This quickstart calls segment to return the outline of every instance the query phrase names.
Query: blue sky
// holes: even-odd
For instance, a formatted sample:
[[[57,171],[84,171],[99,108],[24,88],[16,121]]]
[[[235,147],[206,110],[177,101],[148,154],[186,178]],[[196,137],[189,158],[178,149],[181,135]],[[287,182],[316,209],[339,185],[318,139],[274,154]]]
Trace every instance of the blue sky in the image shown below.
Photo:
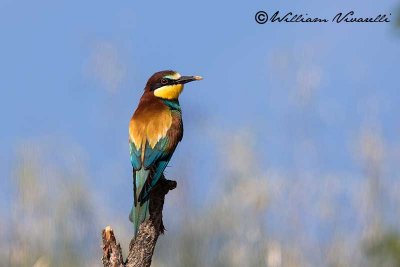
[[[339,2],[299,1],[280,3],[275,1],[231,2],[204,1],[193,3],[182,1],[155,2],[151,1],[17,1],[1,0],[0,5],[0,29],[1,35],[0,64],[2,96],[0,100],[0,119],[3,126],[0,132],[0,175],[9,176],[15,157],[14,151],[21,142],[40,140],[57,140],[62,148],[77,143],[85,153],[92,183],[102,190],[111,186],[112,172],[117,169],[130,180],[130,171],[127,141],[127,125],[148,77],[160,69],[174,69],[184,74],[202,75],[205,79],[201,82],[188,85],[181,98],[184,114],[185,136],[171,165],[176,167],[178,161],[188,155],[201,167],[193,179],[200,197],[207,188],[201,177],[212,174],[217,167],[213,133],[218,132],[230,133],[245,128],[254,132],[256,148],[262,164],[269,167],[288,169],[309,169],[351,171],[359,169],[351,153],[351,144],[363,126],[378,128],[389,145],[399,141],[399,105],[398,64],[400,58],[399,39],[394,30],[394,23],[380,24],[255,24],[254,15],[258,10],[272,11],[281,10],[331,17],[338,12],[354,9],[359,15],[375,15],[381,13],[395,13],[397,1],[343,1]],[[117,186],[125,195],[128,191],[122,181]],[[0,186],[7,189],[10,185],[9,181],[2,179]],[[172,167],[170,171],[172,175],[180,172]]]

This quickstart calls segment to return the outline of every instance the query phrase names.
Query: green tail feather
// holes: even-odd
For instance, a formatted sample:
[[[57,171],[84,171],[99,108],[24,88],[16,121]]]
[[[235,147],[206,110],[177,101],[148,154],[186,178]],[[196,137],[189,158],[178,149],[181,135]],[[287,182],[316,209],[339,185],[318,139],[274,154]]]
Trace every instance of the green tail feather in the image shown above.
[[[139,229],[140,224],[144,222],[149,216],[149,201],[147,201],[142,205],[138,203],[136,207],[134,205],[132,208],[129,217],[134,226],[134,236],[136,237],[137,234]]]
[[[134,224],[134,234],[136,237],[140,224],[143,223],[149,216],[149,201],[139,202],[138,197],[139,199],[139,195],[143,188],[147,179],[149,172],[150,171],[146,170],[141,169],[141,170],[134,172],[133,183],[134,181],[134,204],[131,210],[129,217],[130,221]]]

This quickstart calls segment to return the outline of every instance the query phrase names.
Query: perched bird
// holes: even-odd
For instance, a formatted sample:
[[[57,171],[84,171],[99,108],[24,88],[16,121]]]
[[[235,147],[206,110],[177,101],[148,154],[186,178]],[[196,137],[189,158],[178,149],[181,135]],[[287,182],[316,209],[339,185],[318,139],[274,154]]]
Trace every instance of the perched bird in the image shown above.
[[[181,141],[183,134],[183,129],[181,109],[178,99],[186,83],[203,79],[199,76],[182,76],[177,72],[168,70],[157,72],[151,76],[146,85],[138,106],[130,120],[129,131],[130,158],[133,169],[133,181],[134,203],[129,218],[134,225],[135,235],[137,234],[140,224],[148,218],[149,214],[149,194],[161,177],[176,148],[177,144]]]

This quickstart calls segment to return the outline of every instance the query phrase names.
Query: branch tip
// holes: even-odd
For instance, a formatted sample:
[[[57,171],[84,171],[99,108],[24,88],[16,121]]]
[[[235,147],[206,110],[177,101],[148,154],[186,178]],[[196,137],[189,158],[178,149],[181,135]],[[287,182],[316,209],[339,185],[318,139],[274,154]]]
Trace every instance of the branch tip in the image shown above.
[[[120,246],[117,242],[113,231],[110,226],[106,226],[102,231],[103,247],[103,253],[102,262],[105,267],[112,267],[116,266],[121,267],[127,266],[132,267],[150,267],[155,246],[159,235],[163,233],[165,229],[162,220],[162,213],[165,196],[169,191],[175,189],[177,186],[177,181],[167,180],[163,175],[158,183],[158,184],[150,194],[150,218],[143,222],[136,237],[133,237],[130,243],[128,256],[125,262],[123,261],[122,254],[122,250]]]

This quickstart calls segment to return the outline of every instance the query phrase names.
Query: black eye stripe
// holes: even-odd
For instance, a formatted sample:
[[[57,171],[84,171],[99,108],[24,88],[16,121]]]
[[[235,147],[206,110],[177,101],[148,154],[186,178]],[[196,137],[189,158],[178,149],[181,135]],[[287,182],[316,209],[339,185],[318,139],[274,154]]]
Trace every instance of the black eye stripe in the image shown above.
[[[155,83],[151,88],[152,91],[164,86],[171,85],[179,84],[180,83],[176,80],[174,80],[167,78],[163,78],[158,81],[160,82]],[[163,79],[164,80],[168,81],[165,83],[163,83]]]
[[[171,85],[179,83],[175,80],[174,80],[167,78],[162,78],[160,82],[160,83],[162,86],[167,85]],[[163,83],[163,80],[167,81]]]

